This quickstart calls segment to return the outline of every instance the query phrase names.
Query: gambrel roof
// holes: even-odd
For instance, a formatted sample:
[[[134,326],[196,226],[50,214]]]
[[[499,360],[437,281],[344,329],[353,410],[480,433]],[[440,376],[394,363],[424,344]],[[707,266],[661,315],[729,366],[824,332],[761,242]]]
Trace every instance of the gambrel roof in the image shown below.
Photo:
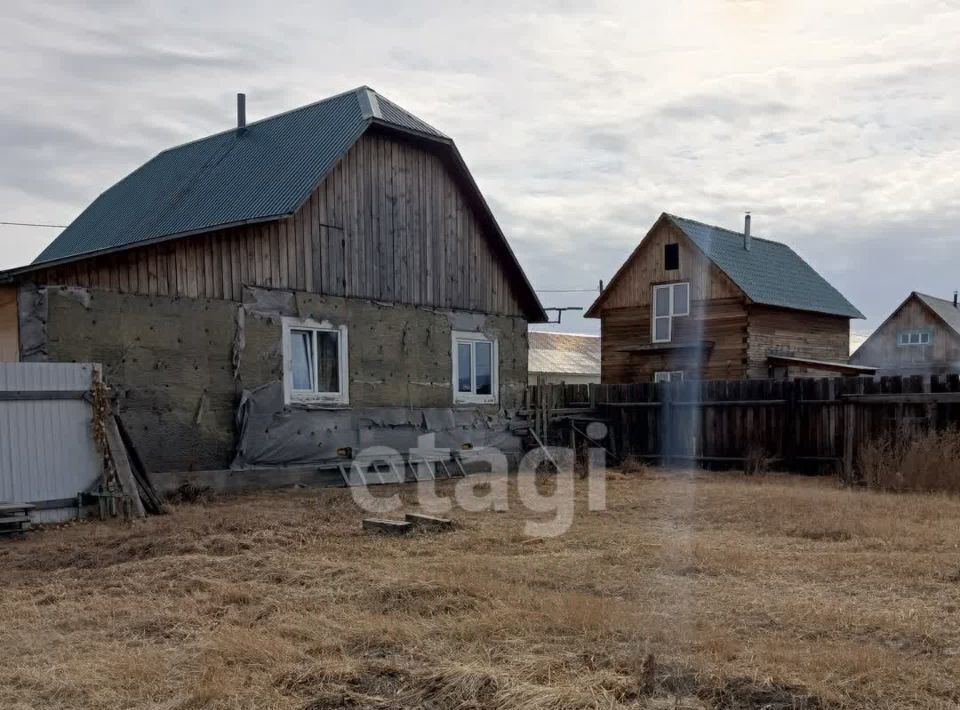
[[[296,211],[364,133],[373,127],[405,136],[440,153],[448,161],[486,226],[508,272],[517,283],[519,297],[532,320],[546,321],[542,307],[451,138],[366,86],[290,111],[165,150],[98,196],[29,266],[5,272],[9,276],[47,266],[142,245],[247,224],[265,222],[289,217]]]
[[[669,214],[663,213],[657,223],[665,221],[676,227],[748,297],[753,303],[854,318],[865,318],[845,297],[786,244],[752,236],[750,250],[744,248],[744,234]],[[587,312],[586,316],[594,316],[607,295],[616,285],[619,276],[638,252],[639,246],[617,273]]]

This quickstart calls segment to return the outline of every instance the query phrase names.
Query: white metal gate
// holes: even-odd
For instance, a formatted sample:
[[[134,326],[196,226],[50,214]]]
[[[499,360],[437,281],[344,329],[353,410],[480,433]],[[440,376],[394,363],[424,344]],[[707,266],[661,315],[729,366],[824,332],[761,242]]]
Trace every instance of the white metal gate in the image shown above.
[[[92,407],[86,393],[90,392],[95,365],[67,363],[0,363],[0,501],[30,502],[38,506],[30,515],[35,522],[55,522],[75,517],[77,513],[77,495],[95,485],[101,473],[101,458],[97,453],[92,434]]]

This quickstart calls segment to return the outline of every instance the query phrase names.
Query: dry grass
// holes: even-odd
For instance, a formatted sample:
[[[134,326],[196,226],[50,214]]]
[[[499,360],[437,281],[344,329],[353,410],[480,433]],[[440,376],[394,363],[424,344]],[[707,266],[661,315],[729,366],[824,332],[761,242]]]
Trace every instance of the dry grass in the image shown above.
[[[860,452],[859,463],[863,479],[868,486],[882,490],[903,491],[940,491],[960,493],[960,431],[949,429],[941,431],[906,431],[878,438],[864,445]]]
[[[841,490],[829,480],[655,472],[608,482],[608,511],[586,512],[583,481],[577,482],[579,508],[573,529],[563,538],[532,540],[523,535],[523,511],[453,514],[461,526],[451,533],[389,538],[360,533],[358,512],[345,490],[295,491],[180,505],[173,514],[137,525],[83,524],[0,544],[2,645],[6,652],[0,668],[0,708],[616,708],[948,708],[960,703],[960,501],[938,496],[909,496]]]

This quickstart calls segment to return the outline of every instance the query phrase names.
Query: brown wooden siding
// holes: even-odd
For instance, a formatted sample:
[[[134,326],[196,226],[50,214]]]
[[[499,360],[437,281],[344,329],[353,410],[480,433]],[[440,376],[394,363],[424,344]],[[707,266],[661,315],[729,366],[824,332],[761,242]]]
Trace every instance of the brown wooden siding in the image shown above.
[[[769,376],[768,354],[772,353],[832,362],[847,362],[849,357],[849,318],[843,317],[771,307],[753,304],[749,308],[749,315],[747,356],[749,361],[748,377],[764,378]],[[802,372],[812,375],[818,373],[813,368]]]
[[[743,301],[736,298],[692,302],[690,316],[674,318],[674,344],[707,341],[713,346],[698,352],[628,352],[623,348],[650,345],[651,311],[649,306],[604,310],[601,325],[601,377],[603,383],[633,383],[652,382],[656,371],[684,370],[685,376],[707,379],[737,379],[745,376],[747,317]]]
[[[178,296],[241,300],[243,285],[293,289],[323,294],[508,315],[524,314],[511,279],[476,213],[440,158],[407,142],[369,134],[360,139],[293,217],[276,222],[233,228],[83,260],[37,272],[32,278],[43,284],[72,285],[146,295]]]
[[[656,371],[684,370],[686,376],[713,379],[745,377],[746,339],[746,300],[741,291],[679,230],[668,224],[661,224],[649,234],[627,264],[601,306],[601,375],[603,383],[629,383],[652,382]],[[674,318],[672,344],[708,341],[713,346],[698,353],[672,351],[663,353],[627,352],[624,348],[651,345],[651,308],[653,284],[688,282],[690,286],[690,316]],[[666,270],[664,260],[664,245],[678,243],[680,269]]]
[[[924,305],[914,297],[907,301],[865,341],[851,358],[853,364],[877,367],[882,374],[902,373],[907,374],[919,374],[956,372],[960,366],[960,338]],[[931,331],[932,337],[929,345],[898,346],[898,335],[899,331],[925,329]]]
[[[699,301],[742,297],[742,293],[679,229],[667,223],[662,223],[647,236],[608,292],[600,310],[626,307],[647,306],[651,304],[653,284],[685,281],[690,283],[690,301]],[[679,269],[666,271],[664,261],[664,245],[678,243],[679,253]]]
[[[744,293],[678,229],[669,223],[662,222],[650,232],[626,265],[599,308],[602,325],[602,382],[607,383],[652,382],[656,371],[684,370],[685,376],[706,379],[729,379],[770,376],[767,357],[770,352],[833,362],[846,362],[849,354],[849,319],[841,317],[750,304]],[[705,342],[701,350],[628,351],[629,349],[651,345],[651,308],[653,285],[673,282],[688,282],[690,286],[691,316],[675,318],[671,345]],[[679,270],[665,270],[664,245],[679,244]]]
[[[19,345],[18,304],[17,287],[0,287],[0,362],[15,362],[19,360]]]

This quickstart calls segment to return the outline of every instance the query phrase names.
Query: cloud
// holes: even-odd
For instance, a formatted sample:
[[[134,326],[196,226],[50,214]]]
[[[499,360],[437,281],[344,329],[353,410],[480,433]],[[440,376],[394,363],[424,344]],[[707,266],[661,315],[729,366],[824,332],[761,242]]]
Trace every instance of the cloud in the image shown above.
[[[669,120],[694,121],[708,118],[727,123],[740,123],[759,117],[778,117],[791,111],[789,105],[780,101],[756,98],[745,99],[730,95],[716,94],[699,94],[685,97],[662,106],[658,112],[659,117]]]
[[[913,288],[946,294],[955,288],[952,248],[959,237],[960,102],[953,86],[960,70],[954,39],[960,31],[960,8],[948,2],[796,3],[628,4],[611,1],[462,4],[356,2],[288,3],[283,10],[251,0],[203,3],[103,2],[92,4],[39,0],[2,9],[5,40],[0,46],[0,219],[65,222],[75,216],[99,193],[162,149],[233,125],[233,93],[246,90],[251,121],[367,83],[454,138],[535,286],[547,289],[588,288],[611,277],[662,210],[736,228],[745,209],[753,210],[755,232],[790,243],[849,297],[876,324]],[[48,231],[0,228],[2,268],[28,262],[51,238]],[[551,294],[550,305],[589,305],[592,294]],[[562,329],[596,329],[596,323],[566,317]]]

